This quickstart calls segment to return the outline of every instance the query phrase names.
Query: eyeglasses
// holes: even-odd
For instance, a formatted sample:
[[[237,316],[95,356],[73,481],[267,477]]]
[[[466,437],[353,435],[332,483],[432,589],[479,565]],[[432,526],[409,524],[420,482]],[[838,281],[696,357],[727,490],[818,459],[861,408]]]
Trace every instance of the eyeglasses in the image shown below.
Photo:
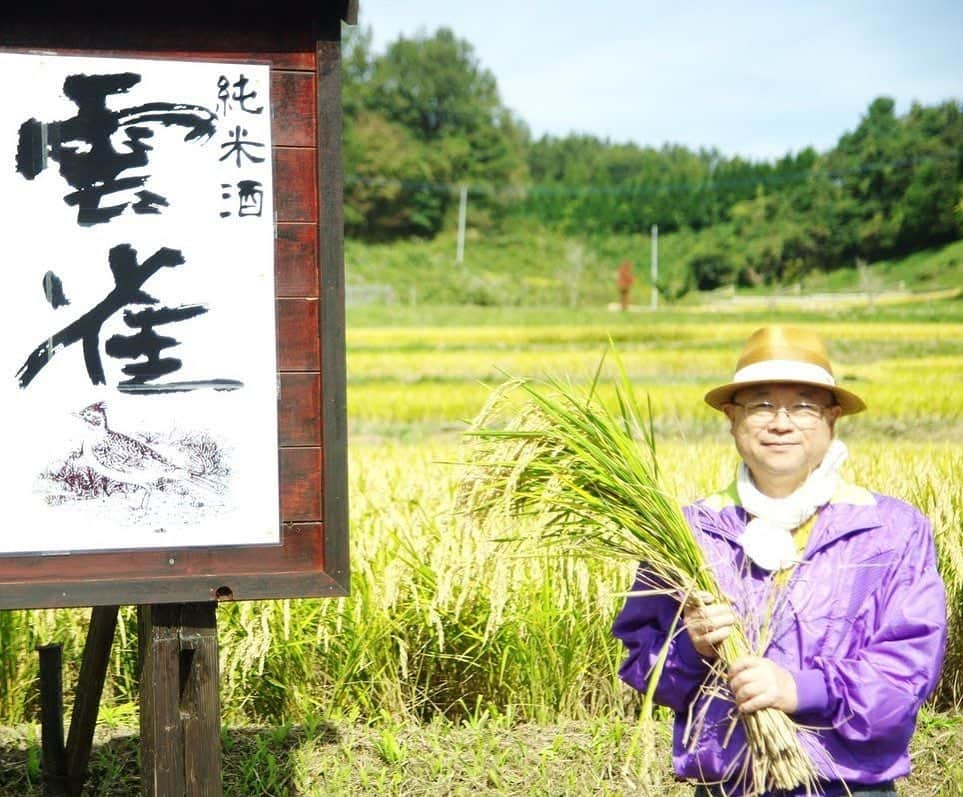
[[[777,406],[769,401],[760,401],[743,404],[736,402],[730,402],[744,409],[747,421],[751,424],[757,426],[764,426],[774,421],[781,411],[785,412],[790,421],[800,430],[808,430],[816,427],[828,407],[822,405],[802,402],[786,407]]]

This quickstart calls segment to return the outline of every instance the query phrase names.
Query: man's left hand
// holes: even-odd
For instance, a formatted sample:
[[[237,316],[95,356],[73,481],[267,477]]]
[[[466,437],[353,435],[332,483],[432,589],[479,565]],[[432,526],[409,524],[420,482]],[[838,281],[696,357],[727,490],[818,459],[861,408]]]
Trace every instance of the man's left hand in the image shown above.
[[[788,670],[763,657],[747,656],[738,660],[730,667],[729,674],[730,687],[734,695],[737,708],[743,713],[750,713],[769,707],[777,708],[788,714],[794,713],[798,706],[798,698],[795,679]]]

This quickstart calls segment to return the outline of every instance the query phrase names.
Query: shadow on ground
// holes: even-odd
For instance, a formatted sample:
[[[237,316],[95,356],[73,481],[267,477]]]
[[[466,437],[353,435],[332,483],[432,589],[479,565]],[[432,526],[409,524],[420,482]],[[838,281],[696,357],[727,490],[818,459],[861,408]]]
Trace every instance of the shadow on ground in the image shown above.
[[[308,728],[300,726],[225,729],[222,733],[222,764],[224,797],[278,797],[295,794],[296,752],[305,745],[334,745],[340,741],[339,730],[333,725],[324,723]],[[138,797],[141,792],[139,757],[139,735],[130,729],[98,730],[83,790],[84,797]],[[0,729],[0,797],[31,797],[44,795],[39,729],[33,725]]]

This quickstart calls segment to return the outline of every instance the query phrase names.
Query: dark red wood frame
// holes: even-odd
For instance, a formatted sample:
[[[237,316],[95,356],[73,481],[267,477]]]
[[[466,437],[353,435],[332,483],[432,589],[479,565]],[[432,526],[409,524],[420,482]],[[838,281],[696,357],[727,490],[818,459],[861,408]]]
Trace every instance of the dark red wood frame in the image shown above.
[[[275,546],[235,546],[76,553],[53,556],[14,555],[0,557],[0,609],[196,602],[347,594],[349,581],[347,489],[347,462],[340,63],[341,22],[356,22],[356,0],[317,1],[309,6],[277,0],[163,5],[165,19],[138,20],[127,3],[110,0],[71,4],[54,2],[0,11],[0,50],[98,56],[139,57],[269,63],[270,67],[276,227],[276,293],[278,350],[281,543]],[[12,533],[29,518],[11,518],[5,533]]]

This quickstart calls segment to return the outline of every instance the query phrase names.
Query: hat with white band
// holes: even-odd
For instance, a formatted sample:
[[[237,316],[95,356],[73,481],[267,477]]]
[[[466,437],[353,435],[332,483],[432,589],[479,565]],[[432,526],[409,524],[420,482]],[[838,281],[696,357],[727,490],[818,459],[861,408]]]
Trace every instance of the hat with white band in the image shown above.
[[[836,384],[826,348],[821,338],[812,331],[792,327],[770,326],[759,329],[751,335],[737,364],[733,381],[710,391],[705,395],[705,401],[715,409],[722,409],[724,405],[730,403],[734,394],[743,388],[768,383],[790,383],[816,386],[832,392],[844,415],[861,412],[866,406],[862,399]]]

